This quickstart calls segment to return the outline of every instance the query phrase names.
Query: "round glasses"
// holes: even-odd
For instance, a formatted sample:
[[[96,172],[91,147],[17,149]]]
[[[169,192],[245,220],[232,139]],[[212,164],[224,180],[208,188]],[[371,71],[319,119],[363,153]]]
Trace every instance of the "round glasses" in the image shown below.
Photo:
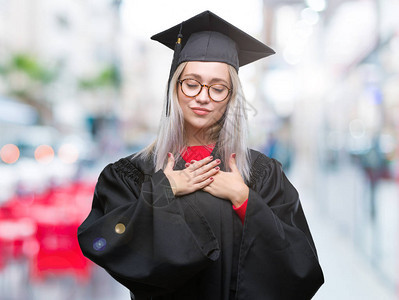
[[[177,81],[181,84],[181,92],[188,97],[195,97],[201,93],[203,87],[208,88],[208,94],[211,99],[216,102],[220,102],[225,100],[229,96],[231,89],[226,86],[222,84],[205,85],[194,79],[185,79]]]

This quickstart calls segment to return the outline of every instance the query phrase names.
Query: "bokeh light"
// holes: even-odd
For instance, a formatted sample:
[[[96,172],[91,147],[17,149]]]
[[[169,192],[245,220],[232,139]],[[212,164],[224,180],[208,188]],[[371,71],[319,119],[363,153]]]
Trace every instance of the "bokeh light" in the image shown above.
[[[317,12],[324,11],[326,9],[327,5],[326,0],[306,0],[306,2],[309,7],[315,11],[319,11]]]
[[[70,164],[74,163],[78,160],[79,156],[79,152],[76,146],[72,144],[64,144],[59,148],[58,152],[58,156],[62,162],[67,163],[65,164]]]
[[[54,151],[52,147],[48,145],[41,145],[37,147],[34,154],[36,161],[43,164],[49,164],[54,158]]]
[[[308,8],[303,9],[301,12],[301,16],[304,21],[311,25],[316,25],[319,21],[319,16],[318,12],[317,12],[312,9],[308,7]]]
[[[19,158],[20,154],[19,148],[16,145],[12,144],[7,144],[3,146],[0,151],[0,156],[3,161],[8,164],[12,164],[16,162]]]

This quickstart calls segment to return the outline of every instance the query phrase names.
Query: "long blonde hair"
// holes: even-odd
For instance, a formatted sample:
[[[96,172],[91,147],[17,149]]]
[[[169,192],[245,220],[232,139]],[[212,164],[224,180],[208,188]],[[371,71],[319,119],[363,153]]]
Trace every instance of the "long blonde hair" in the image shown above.
[[[223,116],[211,129],[212,138],[216,138],[220,158],[228,170],[228,160],[232,153],[236,153],[236,163],[241,175],[246,182],[249,182],[250,174],[250,169],[249,152],[247,146],[247,139],[248,135],[247,128],[246,101],[244,97],[240,80],[234,67],[228,65],[230,78],[232,86],[232,92],[225,112]],[[166,166],[168,152],[171,152],[175,158],[180,159],[182,151],[186,148],[185,141],[184,120],[182,111],[178,102],[177,93],[177,82],[187,63],[186,61],[178,66],[170,82],[168,97],[170,101],[170,114],[166,117],[166,104],[164,107],[156,140],[133,157],[141,156],[146,159],[152,158],[155,166],[155,171],[162,169]]]

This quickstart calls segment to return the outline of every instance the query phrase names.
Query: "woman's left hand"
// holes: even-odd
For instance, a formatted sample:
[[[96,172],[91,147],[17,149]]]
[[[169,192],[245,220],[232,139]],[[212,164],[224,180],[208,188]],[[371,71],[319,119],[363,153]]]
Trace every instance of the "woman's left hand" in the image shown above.
[[[232,154],[229,160],[229,166],[231,171],[227,172],[219,171],[217,174],[213,175],[213,180],[214,179],[212,183],[203,188],[203,190],[217,197],[230,200],[232,204],[236,207],[238,207],[245,202],[246,199],[248,199],[249,192],[249,188],[245,183],[236,165],[235,154]]]

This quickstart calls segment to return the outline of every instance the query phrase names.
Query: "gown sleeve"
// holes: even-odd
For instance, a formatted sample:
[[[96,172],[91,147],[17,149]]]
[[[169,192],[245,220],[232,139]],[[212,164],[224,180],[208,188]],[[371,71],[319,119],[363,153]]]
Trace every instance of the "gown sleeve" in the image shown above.
[[[174,197],[168,180],[162,170],[146,176],[133,165],[130,160],[125,158],[114,164],[108,165],[100,175],[96,187],[91,212],[78,229],[78,238],[83,254],[91,260],[105,269],[112,276],[130,290],[137,296],[153,296],[160,295],[173,291],[219,257],[219,246],[217,240],[204,217],[182,197]]]
[[[316,249],[303,212],[297,191],[286,177],[279,162],[260,154],[253,164],[254,168],[253,172],[257,180],[251,185],[244,224],[239,263],[240,272],[237,282],[238,299],[250,299],[259,295],[264,295],[264,299],[296,300],[311,299],[324,281],[323,274],[317,258]]]

